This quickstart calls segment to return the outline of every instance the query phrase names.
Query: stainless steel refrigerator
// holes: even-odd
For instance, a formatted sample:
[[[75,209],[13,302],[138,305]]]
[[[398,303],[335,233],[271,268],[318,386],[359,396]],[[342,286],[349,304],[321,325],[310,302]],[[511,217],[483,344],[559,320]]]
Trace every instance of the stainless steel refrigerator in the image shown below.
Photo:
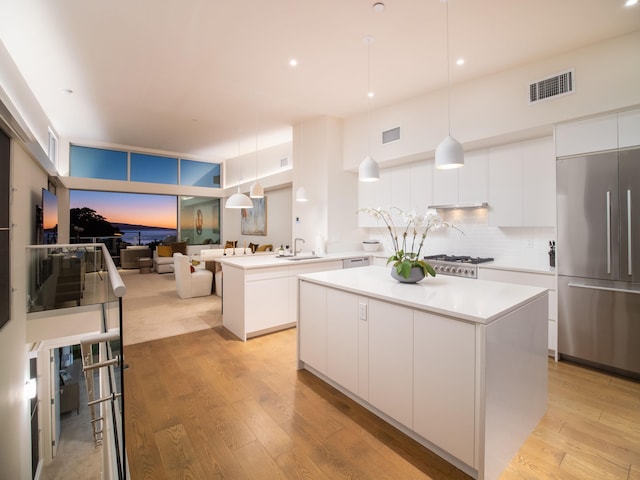
[[[635,149],[558,159],[557,164],[557,201],[558,217],[556,266],[558,274],[558,349],[559,357],[640,379],[640,149]]]

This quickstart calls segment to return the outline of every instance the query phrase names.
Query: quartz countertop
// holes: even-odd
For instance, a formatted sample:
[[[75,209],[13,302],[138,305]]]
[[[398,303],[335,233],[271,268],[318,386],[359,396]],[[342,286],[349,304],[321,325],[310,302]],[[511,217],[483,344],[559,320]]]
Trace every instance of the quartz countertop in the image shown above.
[[[487,269],[504,270],[517,271],[529,273],[537,273],[542,274],[555,275],[556,270],[555,267],[550,267],[548,262],[541,262],[522,260],[494,260],[494,261],[478,264],[478,268]]]
[[[299,275],[299,279],[412,308],[418,309],[477,323],[488,324],[534,299],[546,294],[547,290],[542,288],[506,283],[463,278],[441,275],[426,278],[417,284],[402,284],[392,278],[388,267],[371,266],[352,269],[338,270]]]
[[[285,257],[281,257],[276,254],[270,255],[255,255],[251,254],[241,255],[228,255],[214,259],[222,264],[244,269],[251,269],[272,267],[291,266],[332,261],[340,261],[352,258],[357,258],[370,257],[372,253],[361,251],[354,251],[352,252],[344,252],[319,255],[314,258],[304,258],[312,256],[311,252],[301,252],[296,256],[302,259],[292,260],[293,256]]]

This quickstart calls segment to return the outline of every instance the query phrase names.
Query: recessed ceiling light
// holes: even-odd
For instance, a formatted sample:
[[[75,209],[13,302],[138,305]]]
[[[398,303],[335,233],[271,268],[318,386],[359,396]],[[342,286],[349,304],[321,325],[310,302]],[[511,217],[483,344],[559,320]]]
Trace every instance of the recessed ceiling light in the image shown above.
[[[464,58],[459,58],[456,60],[456,64],[460,66],[464,64],[465,62]]]
[[[628,0],[625,2],[625,6],[628,7],[636,5],[638,2],[638,0]]]
[[[380,13],[380,12],[384,11],[385,7],[384,3],[378,2],[374,4],[373,7],[374,12]]]
[[[291,67],[295,67],[299,64],[298,63],[297,59],[293,58],[289,60],[289,64]]]
[[[374,97],[374,93],[375,92],[372,91],[368,92],[367,96],[370,98],[373,98]]]

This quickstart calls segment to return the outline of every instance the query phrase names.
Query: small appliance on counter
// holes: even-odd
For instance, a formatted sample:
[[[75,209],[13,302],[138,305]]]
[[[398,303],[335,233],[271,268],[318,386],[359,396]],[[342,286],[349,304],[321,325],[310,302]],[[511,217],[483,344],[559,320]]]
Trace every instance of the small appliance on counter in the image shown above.
[[[441,254],[424,257],[437,273],[475,279],[478,277],[478,264],[493,261],[493,258],[486,258],[466,256],[455,256]]]

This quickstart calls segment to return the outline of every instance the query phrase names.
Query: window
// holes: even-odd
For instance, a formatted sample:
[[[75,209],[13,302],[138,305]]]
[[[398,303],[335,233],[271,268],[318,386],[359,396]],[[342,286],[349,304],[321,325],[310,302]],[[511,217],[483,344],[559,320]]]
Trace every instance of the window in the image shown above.
[[[180,184],[183,185],[209,187],[220,188],[220,164],[209,163],[182,159],[180,162]]]
[[[127,152],[71,145],[70,150],[70,176],[86,178],[92,178],[112,180],[127,180]]]
[[[130,181],[166,184],[178,184],[178,162],[177,158],[173,158],[160,156],[137,153],[131,153],[130,164]]]

